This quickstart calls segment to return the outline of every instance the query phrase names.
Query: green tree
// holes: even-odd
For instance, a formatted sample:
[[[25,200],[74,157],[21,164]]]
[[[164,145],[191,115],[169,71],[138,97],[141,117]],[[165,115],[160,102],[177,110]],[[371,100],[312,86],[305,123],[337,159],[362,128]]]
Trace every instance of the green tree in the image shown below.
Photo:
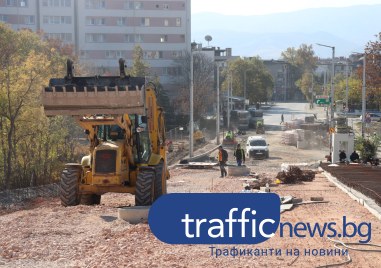
[[[295,85],[298,87],[308,100],[312,99],[311,98],[311,93],[308,91],[312,84],[312,77],[308,78],[309,75],[310,77],[312,72],[313,73],[317,66],[317,58],[313,49],[311,45],[301,44],[298,49],[292,47],[281,53],[282,59],[289,63],[291,67],[290,73],[291,72],[296,81]]]
[[[133,55],[133,63],[131,73],[132,76],[139,77],[144,77],[148,75],[148,72],[149,66],[144,60],[144,55],[143,50],[140,45],[136,45],[134,48]]]
[[[233,79],[233,95],[244,97],[245,79],[245,72],[246,74],[246,96],[252,104],[259,102],[265,102],[270,100],[273,90],[273,79],[271,75],[268,71],[263,62],[259,57],[254,57],[245,59],[240,58],[230,62],[229,61],[228,68],[223,71],[223,77],[224,81],[222,84],[222,90],[227,91],[230,77]]]
[[[4,24],[0,24],[0,121],[0,188],[8,189],[28,186],[34,182],[46,182],[58,169],[58,162],[62,166],[62,160],[67,160],[68,157],[73,158],[73,154],[69,154],[72,142],[64,139],[71,134],[73,129],[70,123],[71,119],[55,127],[58,119],[48,119],[43,114],[40,101],[41,88],[48,83],[48,77],[64,76],[66,55],[63,57],[59,48],[41,40],[41,36],[27,30],[14,31]]]
[[[362,93],[362,80],[360,79],[355,75],[354,75],[348,78],[348,103],[350,107],[354,104],[359,103],[361,103]],[[341,75],[339,75],[335,77],[335,100],[345,100],[346,96],[346,81],[345,76]]]

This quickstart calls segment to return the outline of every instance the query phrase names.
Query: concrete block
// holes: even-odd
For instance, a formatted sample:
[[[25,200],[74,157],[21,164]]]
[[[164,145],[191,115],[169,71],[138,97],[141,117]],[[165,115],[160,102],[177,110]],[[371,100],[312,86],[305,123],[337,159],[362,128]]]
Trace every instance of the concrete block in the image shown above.
[[[228,166],[227,168],[228,176],[248,176],[250,173],[250,168],[249,168],[245,166]]]
[[[137,206],[133,207],[126,207],[118,208],[118,218],[126,221],[132,224],[137,224],[143,222],[148,221],[148,215],[150,207],[151,206]]]

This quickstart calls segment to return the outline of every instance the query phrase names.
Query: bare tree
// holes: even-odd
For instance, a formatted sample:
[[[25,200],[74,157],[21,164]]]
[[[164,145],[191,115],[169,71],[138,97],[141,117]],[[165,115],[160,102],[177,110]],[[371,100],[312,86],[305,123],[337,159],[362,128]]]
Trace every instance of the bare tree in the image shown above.
[[[194,99],[194,115],[195,119],[199,119],[204,114],[212,108],[214,96],[214,92],[213,88],[214,84],[214,71],[215,67],[213,59],[203,52],[193,52],[193,67]],[[190,82],[190,74],[191,54],[188,52],[184,52],[184,56],[178,59],[176,63],[180,71],[179,70],[178,82],[181,86],[177,102],[180,104],[178,108],[181,112],[188,113],[189,111]]]

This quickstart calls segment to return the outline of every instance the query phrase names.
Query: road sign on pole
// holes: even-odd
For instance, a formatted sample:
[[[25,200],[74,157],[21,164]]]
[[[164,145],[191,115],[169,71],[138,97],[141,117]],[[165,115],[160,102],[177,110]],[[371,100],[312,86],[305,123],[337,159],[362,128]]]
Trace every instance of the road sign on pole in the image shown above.
[[[330,104],[330,103],[329,99],[322,98],[324,99],[316,99],[316,104]]]

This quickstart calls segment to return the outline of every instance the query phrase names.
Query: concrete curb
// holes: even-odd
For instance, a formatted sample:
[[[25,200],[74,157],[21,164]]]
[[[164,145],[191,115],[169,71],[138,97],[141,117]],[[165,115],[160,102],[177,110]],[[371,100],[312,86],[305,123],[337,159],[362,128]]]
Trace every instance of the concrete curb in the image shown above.
[[[331,174],[319,167],[319,171],[323,171],[323,173],[329,181],[336,185],[336,186],[350,197],[356,201],[361,205],[363,206],[377,218],[381,221],[381,207],[372,199],[368,197],[356,190],[347,186],[341,182],[335,177],[331,175]]]
[[[201,159],[209,155],[214,151],[217,150],[220,145],[215,145],[217,146],[212,149],[206,152],[196,156],[194,156],[191,158],[185,158],[182,160],[188,160],[188,162],[197,162],[198,159]],[[176,167],[177,166],[177,162],[176,164],[174,164],[170,166],[168,166],[169,171],[170,170]]]
[[[133,207],[128,207],[118,208],[118,218],[122,220],[124,220],[132,224],[136,224],[147,221],[148,220],[148,216],[149,210],[151,206],[135,206]]]

